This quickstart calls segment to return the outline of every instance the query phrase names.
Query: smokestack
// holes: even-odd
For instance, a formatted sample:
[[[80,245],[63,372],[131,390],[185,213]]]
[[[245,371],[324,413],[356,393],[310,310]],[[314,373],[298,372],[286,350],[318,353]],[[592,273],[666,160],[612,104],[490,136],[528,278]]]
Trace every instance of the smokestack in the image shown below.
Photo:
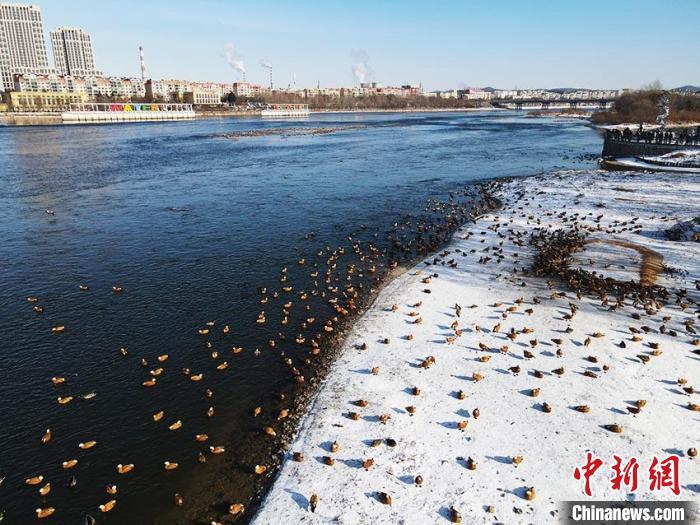
[[[140,60],[141,78],[145,83],[146,71],[143,48],[142,46],[139,46]]]
[[[270,90],[274,89],[273,88],[273,68],[272,63],[266,60],[262,60],[260,63],[261,66],[269,70],[270,82]]]

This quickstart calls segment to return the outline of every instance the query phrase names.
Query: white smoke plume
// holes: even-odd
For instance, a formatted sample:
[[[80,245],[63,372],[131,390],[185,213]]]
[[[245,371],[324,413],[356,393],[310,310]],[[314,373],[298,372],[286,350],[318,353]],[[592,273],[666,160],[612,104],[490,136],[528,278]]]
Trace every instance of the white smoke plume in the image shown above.
[[[235,51],[233,44],[227,43],[224,47],[224,56],[227,62],[232,69],[239,72],[243,75],[245,75],[246,71],[244,63],[239,55]]]
[[[357,83],[363,83],[371,81],[373,72],[369,64],[369,56],[367,52],[363,50],[353,50],[351,53],[351,57],[353,61],[352,70],[352,74]]]
[[[272,69],[272,63],[267,60],[261,60],[260,63],[260,65],[264,68],[268,69]]]

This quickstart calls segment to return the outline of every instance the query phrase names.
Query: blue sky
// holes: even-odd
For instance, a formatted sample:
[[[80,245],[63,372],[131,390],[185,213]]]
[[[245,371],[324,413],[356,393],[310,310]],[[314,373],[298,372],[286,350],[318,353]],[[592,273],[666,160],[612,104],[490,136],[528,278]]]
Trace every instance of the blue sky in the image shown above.
[[[48,42],[48,31],[60,25],[81,26],[92,34],[98,68],[111,75],[139,75],[138,45],[144,46],[149,77],[226,81],[238,80],[240,75],[226,64],[224,46],[231,43],[246,67],[247,80],[264,84],[269,77],[259,61],[271,61],[276,85],[289,85],[296,74],[297,87],[350,85],[355,82],[351,69],[359,51],[366,56],[372,80],[392,85],[422,82],[426,89],[489,85],[502,88],[555,87],[619,88],[640,86],[658,79],[667,87],[700,83],[700,0],[647,1],[549,0],[518,1],[386,0],[323,1],[219,0],[119,0],[36,0],[42,9]]]

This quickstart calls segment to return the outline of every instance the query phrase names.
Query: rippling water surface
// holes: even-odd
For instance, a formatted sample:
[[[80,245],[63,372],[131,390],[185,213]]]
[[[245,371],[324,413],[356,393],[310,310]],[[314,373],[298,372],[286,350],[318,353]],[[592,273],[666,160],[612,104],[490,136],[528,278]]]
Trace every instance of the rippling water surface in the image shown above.
[[[581,122],[524,118],[520,113],[330,115],[314,116],[302,122],[241,119],[67,127],[0,128],[0,479],[0,511],[5,510],[5,524],[34,523],[34,508],[55,506],[52,523],[77,524],[86,511],[98,517],[98,523],[172,523],[190,515],[187,506],[251,491],[249,464],[236,453],[259,436],[249,408],[268,402],[290,379],[277,352],[270,352],[255,320],[262,309],[256,288],[278,284],[280,271],[321,248],[346,243],[348,233],[383,230],[406,214],[423,209],[427,198],[446,198],[448,193],[474,181],[503,176],[524,176],[553,169],[594,167],[592,157],[600,151],[601,137]],[[367,127],[318,136],[222,138],[221,133],[272,128],[359,125]],[[199,466],[193,434],[206,431],[210,444],[227,444],[227,452]],[[223,355],[214,363],[198,330],[214,319],[217,335],[227,323],[231,334],[211,338]],[[141,386],[160,354],[169,354],[162,379],[153,390]],[[100,516],[97,505],[111,499],[104,490],[108,482],[119,485],[116,510]],[[40,474],[53,486],[44,498],[24,478]],[[181,367],[206,374],[202,384],[182,381]],[[135,463],[134,471],[123,476],[116,473],[116,464]],[[37,315],[26,297],[37,296],[45,313]],[[181,492],[186,502],[181,510],[173,506],[173,492]],[[52,429],[53,441],[43,446],[39,441],[46,427]],[[164,460],[180,462],[178,470],[164,473]],[[64,471],[62,461],[78,458],[77,467]],[[213,366],[225,358],[231,367],[219,373]],[[93,450],[80,450],[77,443],[96,440]],[[66,385],[53,386],[51,376],[66,376]],[[155,424],[150,415],[164,409],[164,420]],[[166,430],[177,419],[184,423],[180,432]],[[74,395],[72,403],[58,405],[58,396]],[[65,333],[53,334],[52,326],[65,325]],[[77,486],[67,488],[69,476],[76,476]],[[149,368],[138,366],[140,357],[148,358]],[[117,283],[125,288],[122,294],[111,293]],[[214,405],[217,413],[210,419],[205,411]],[[205,387],[215,391],[211,400],[204,395]],[[79,283],[90,285],[90,291],[79,291]],[[91,392],[98,394],[88,401],[80,397]],[[234,356],[232,346],[245,348]]]

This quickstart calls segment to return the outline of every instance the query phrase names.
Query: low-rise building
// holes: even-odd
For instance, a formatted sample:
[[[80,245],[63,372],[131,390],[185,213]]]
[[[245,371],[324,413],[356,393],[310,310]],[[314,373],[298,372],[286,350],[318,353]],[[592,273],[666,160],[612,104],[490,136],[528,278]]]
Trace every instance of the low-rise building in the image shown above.
[[[466,88],[458,91],[459,98],[467,100],[488,100],[492,98],[492,93],[478,88]]]
[[[458,90],[452,89],[454,90],[435,91],[436,95],[438,98],[449,99],[455,99],[459,98],[459,94]]]
[[[144,82],[138,78],[109,77],[110,87],[110,95],[118,99],[130,100],[136,97],[142,98],[146,96]]]
[[[193,91],[185,93],[184,98],[184,102],[196,105],[221,105],[222,103],[223,90],[219,87],[213,88],[206,88],[196,87]]]
[[[186,80],[168,79],[157,80],[149,79],[145,85],[146,97],[152,100],[156,100],[178,102],[183,100],[185,93],[192,92],[194,83]]]
[[[233,84],[232,89],[233,94],[238,98],[252,98],[268,94],[272,91],[267,87],[263,87],[255,84],[244,82],[237,82]]]
[[[144,97],[145,89],[141,79],[116,77],[78,77],[53,74],[15,74],[14,79],[14,92],[40,92],[73,93],[85,94],[93,98],[100,96],[113,97],[121,99],[130,99],[136,97]]]
[[[86,102],[88,98],[86,94],[81,93],[41,92],[11,92],[6,94],[6,98],[10,111],[19,112],[55,112],[65,110],[72,103]]]

